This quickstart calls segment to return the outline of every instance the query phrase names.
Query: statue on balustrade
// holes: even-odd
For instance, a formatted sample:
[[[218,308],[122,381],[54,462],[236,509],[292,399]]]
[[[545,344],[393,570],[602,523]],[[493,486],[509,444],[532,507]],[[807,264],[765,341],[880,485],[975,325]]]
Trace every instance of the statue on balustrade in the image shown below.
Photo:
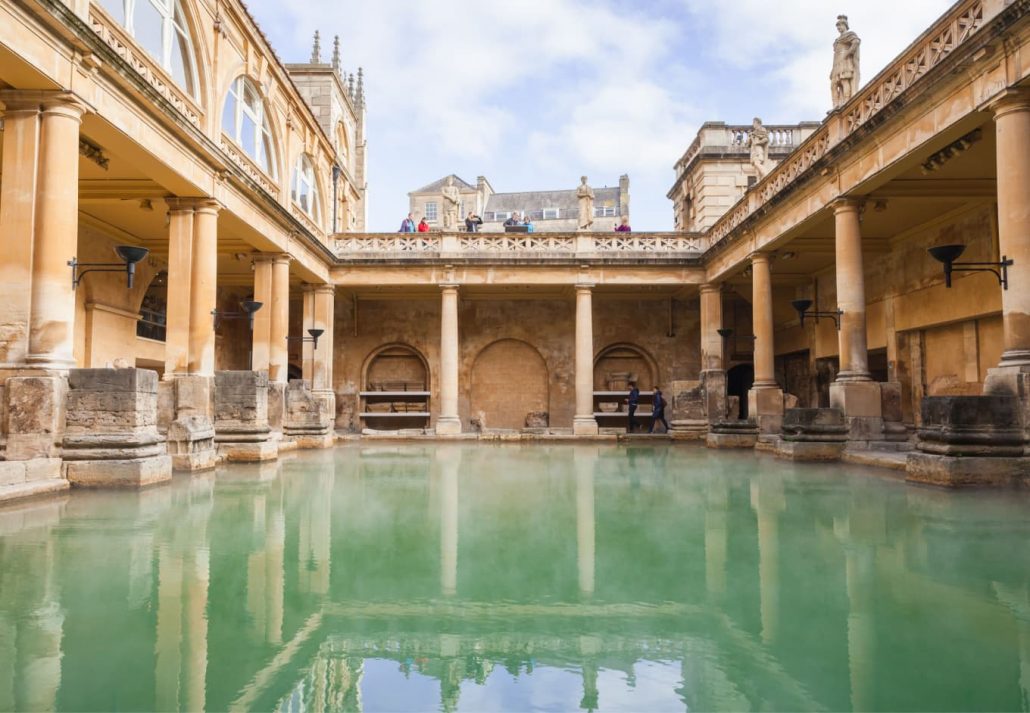
[[[846,15],[838,15],[836,25],[839,35],[833,44],[834,55],[833,64],[830,77],[833,102],[833,109],[837,109],[844,105],[858,91],[860,80],[859,68],[860,60],[860,39],[855,32],[850,30]]]
[[[764,127],[760,118],[755,117],[748,138],[750,149],[750,160],[756,169],[759,179],[763,178],[773,168],[774,164],[769,157],[770,138],[768,129]]]
[[[593,190],[587,183],[588,178],[585,176],[581,176],[581,185],[577,188],[577,192],[579,219],[578,223],[580,231],[586,231],[591,229],[594,222],[594,203],[595,195]]]
[[[454,176],[448,176],[445,187],[441,190],[444,202],[443,207],[443,228],[447,231],[453,231],[457,230],[457,226],[460,196],[458,188],[454,184]]]

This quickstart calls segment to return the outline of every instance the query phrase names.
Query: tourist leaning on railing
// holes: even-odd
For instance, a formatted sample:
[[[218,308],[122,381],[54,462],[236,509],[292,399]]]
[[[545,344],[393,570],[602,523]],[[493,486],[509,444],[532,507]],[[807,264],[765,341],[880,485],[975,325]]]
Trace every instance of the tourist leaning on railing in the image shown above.
[[[417,232],[422,233],[426,232],[430,232],[430,227],[425,218],[422,218],[419,223],[417,227]]]
[[[628,216],[623,216],[619,225],[613,229],[617,232],[633,232],[629,224]]]

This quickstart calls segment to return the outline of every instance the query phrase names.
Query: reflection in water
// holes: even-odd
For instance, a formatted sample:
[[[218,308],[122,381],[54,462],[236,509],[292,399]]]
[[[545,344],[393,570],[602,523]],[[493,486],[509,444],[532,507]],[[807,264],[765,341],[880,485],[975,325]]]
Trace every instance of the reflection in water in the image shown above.
[[[786,464],[752,454],[713,454],[693,447],[578,445],[496,446],[450,444],[347,447],[259,466],[231,468],[143,492],[75,492],[62,498],[0,509],[0,710],[268,710],[695,709],[1030,710],[1030,498],[1014,493],[947,493],[913,488],[865,471]]]

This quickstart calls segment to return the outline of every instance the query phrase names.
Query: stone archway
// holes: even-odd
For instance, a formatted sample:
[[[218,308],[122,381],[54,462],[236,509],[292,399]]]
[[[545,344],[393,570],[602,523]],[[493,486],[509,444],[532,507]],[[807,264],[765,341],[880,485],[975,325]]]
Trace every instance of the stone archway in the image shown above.
[[[621,391],[628,390],[628,380],[635,380],[640,391],[651,391],[657,382],[657,367],[653,358],[642,348],[636,345],[627,343],[611,344],[596,355],[594,366],[594,389],[601,391]]]
[[[527,343],[513,339],[505,339],[493,343],[482,350],[475,359],[471,372],[470,409],[472,419],[483,417],[483,426],[487,428],[510,429],[521,429],[527,425],[527,416],[532,413],[546,413],[549,409],[548,373],[545,361],[536,349]]]

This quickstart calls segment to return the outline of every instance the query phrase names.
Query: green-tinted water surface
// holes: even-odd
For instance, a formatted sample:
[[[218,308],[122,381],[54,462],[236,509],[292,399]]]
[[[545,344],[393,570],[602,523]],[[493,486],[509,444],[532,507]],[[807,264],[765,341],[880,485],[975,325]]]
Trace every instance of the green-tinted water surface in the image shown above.
[[[236,466],[142,492],[84,492],[0,509],[0,709],[121,710],[726,710],[1030,710],[1030,497],[1009,492],[950,493],[909,486],[874,471],[786,464],[761,455],[715,453],[690,446],[353,445],[260,467]]]

